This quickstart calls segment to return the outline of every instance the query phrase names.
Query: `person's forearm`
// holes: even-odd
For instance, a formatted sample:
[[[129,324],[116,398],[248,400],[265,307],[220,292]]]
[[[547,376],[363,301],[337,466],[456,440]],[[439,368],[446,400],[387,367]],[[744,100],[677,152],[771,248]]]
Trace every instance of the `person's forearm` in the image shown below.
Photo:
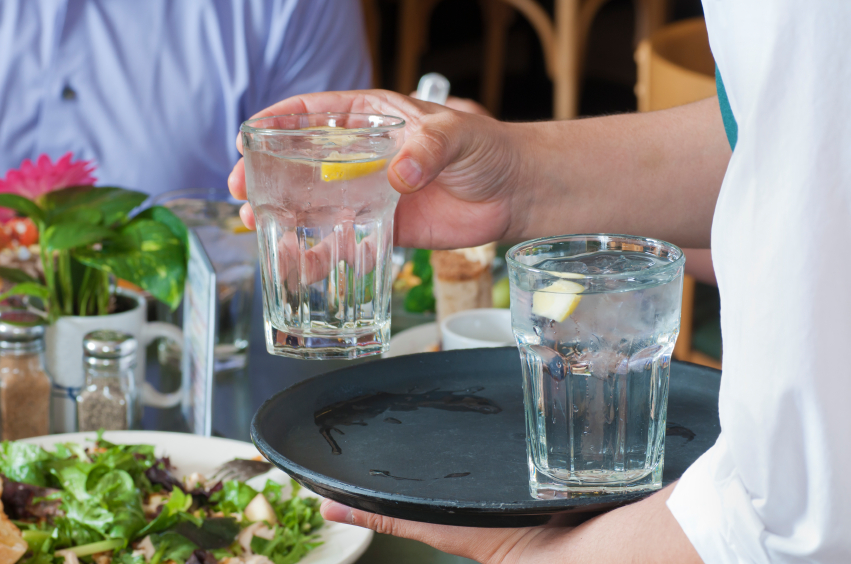
[[[553,543],[553,561],[565,564],[579,564],[625,562],[667,564],[703,564],[702,560],[666,506],[666,502],[675,486],[671,486],[642,501],[607,513],[561,534],[561,542]]]
[[[512,218],[511,238],[525,239],[557,233],[603,232],[636,234],[664,239],[683,246],[708,247],[714,207],[731,153],[716,97],[675,109],[643,114],[631,114],[579,120],[525,124],[506,124],[517,141],[518,160],[521,171],[516,178],[518,194],[516,209],[522,211],[523,217]]]
[[[541,527],[506,529],[489,528],[483,529],[422,523],[395,519],[348,508],[327,500],[322,503],[322,515],[328,520],[361,526],[383,533],[424,542],[442,551],[472,559],[485,564],[610,564],[614,562],[673,564],[704,564],[666,505],[672,486],[640,502],[610,512],[595,518],[575,528],[569,528],[556,523]]]

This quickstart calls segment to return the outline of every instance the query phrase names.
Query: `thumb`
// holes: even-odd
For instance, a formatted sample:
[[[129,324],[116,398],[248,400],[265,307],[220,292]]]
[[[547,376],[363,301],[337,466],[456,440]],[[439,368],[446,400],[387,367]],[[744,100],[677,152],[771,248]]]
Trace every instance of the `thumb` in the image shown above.
[[[453,111],[442,111],[424,117],[409,126],[405,141],[400,151],[390,164],[388,176],[391,185],[402,194],[415,192],[431,183],[444,169],[455,161],[464,153],[470,138],[463,127],[464,115]]]

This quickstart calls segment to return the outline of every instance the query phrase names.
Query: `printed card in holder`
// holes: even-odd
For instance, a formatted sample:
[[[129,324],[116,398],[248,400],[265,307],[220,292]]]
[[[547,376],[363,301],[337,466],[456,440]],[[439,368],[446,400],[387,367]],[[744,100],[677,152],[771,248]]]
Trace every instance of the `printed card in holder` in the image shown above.
[[[183,413],[190,431],[199,435],[210,436],[212,431],[212,404],[216,318],[216,278],[215,271],[203,246],[194,231],[189,230],[189,258],[183,306],[183,317],[184,345],[182,361],[183,373],[189,376],[184,381]]]

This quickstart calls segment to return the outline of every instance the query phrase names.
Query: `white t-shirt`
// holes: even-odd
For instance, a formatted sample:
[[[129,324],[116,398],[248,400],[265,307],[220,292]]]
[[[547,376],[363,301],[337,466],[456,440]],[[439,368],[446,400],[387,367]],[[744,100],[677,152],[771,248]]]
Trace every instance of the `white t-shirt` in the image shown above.
[[[703,0],[710,41],[738,126],[738,139],[717,204],[712,231],[712,252],[721,296],[724,363],[720,400],[721,436],[716,445],[685,473],[667,504],[706,564],[725,563],[851,563],[851,258],[851,0]]]

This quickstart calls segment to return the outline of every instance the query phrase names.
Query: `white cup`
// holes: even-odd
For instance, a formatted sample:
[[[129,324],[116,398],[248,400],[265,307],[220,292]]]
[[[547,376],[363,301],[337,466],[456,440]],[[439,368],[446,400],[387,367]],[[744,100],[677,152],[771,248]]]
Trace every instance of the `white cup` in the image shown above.
[[[495,308],[487,309],[472,309],[458,312],[449,316],[441,322],[440,327],[442,350],[450,350],[510,346],[515,344],[514,336],[512,331],[510,310]]]

